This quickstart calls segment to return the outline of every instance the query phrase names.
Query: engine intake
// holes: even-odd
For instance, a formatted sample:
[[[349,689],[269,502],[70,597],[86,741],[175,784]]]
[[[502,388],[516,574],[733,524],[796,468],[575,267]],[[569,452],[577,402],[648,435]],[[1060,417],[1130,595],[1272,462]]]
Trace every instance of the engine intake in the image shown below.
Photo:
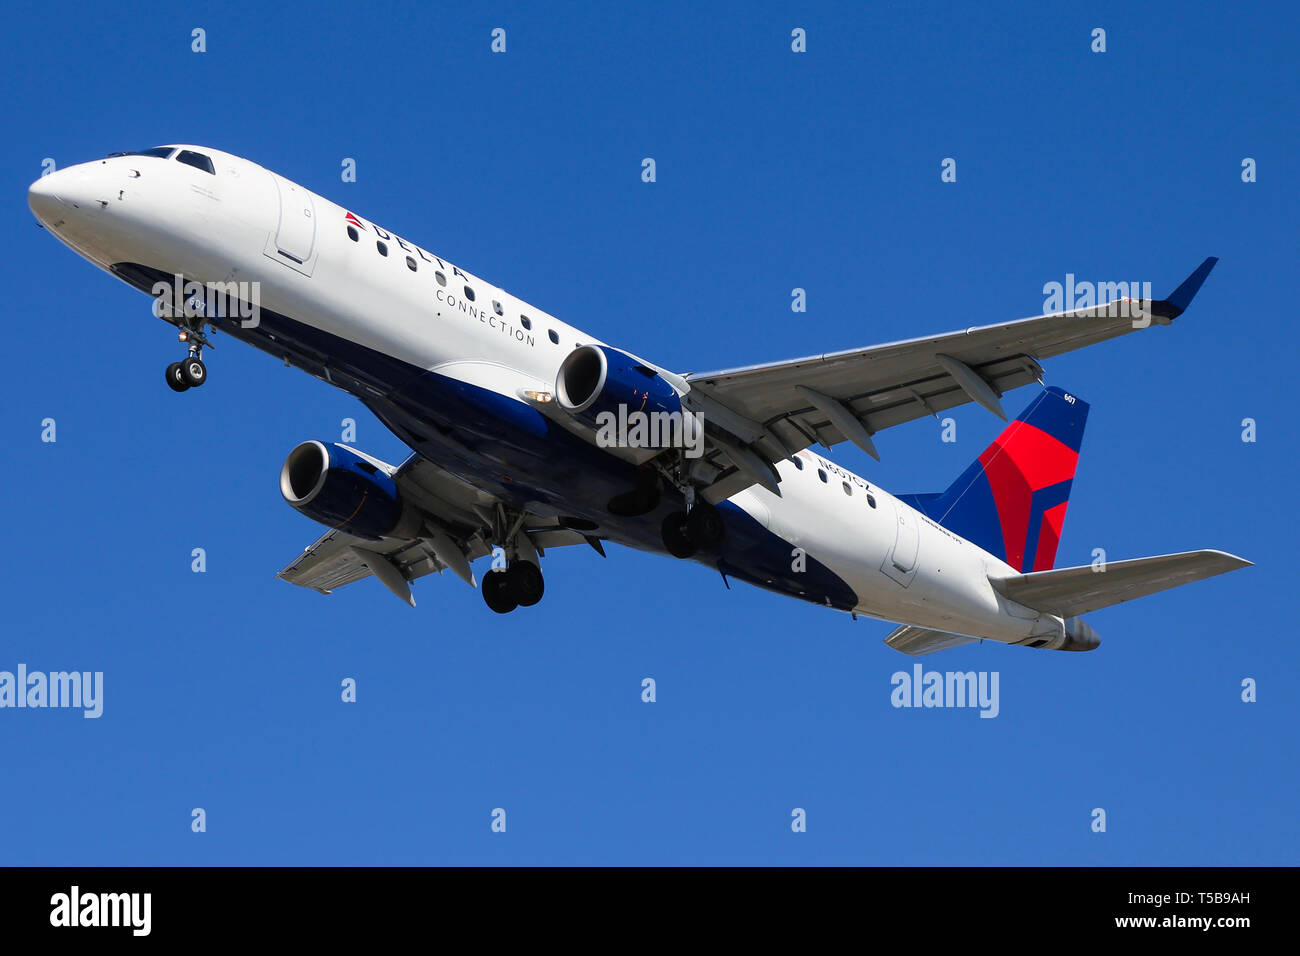
[[[402,516],[403,507],[396,485],[387,473],[346,446],[335,443],[328,446],[319,441],[305,441],[291,451],[281,470],[280,487],[283,498],[297,510],[317,522],[359,537],[377,539],[386,536],[396,528]]]
[[[607,413],[614,415],[613,421],[626,422],[627,413],[682,413],[679,391],[655,370],[626,353],[606,346],[584,345],[578,347],[565,358],[558,372],[555,393],[558,405],[592,428],[601,428],[600,415]]]

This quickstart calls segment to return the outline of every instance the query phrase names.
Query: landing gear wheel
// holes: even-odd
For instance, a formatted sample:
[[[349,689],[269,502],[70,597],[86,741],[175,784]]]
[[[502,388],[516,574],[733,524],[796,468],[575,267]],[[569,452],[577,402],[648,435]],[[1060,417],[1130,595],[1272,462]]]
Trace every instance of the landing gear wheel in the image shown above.
[[[206,368],[202,360],[195,356],[191,356],[180,364],[180,376],[189,387],[198,387],[206,381]]]
[[[517,560],[511,564],[507,573],[510,579],[510,589],[514,598],[519,606],[526,607],[535,605],[541,600],[544,593],[544,578],[539,568],[529,560]]]
[[[675,557],[684,559],[693,556],[696,551],[696,546],[687,534],[688,515],[684,512],[673,512],[665,517],[661,526],[661,533],[666,549]]]
[[[518,604],[513,592],[510,570],[492,570],[485,574],[481,587],[482,594],[485,602],[490,609],[499,614],[505,614],[515,610]]]
[[[183,379],[181,372],[181,363],[177,362],[167,366],[165,375],[168,386],[173,390],[177,392],[183,392],[191,386]]]
[[[685,534],[699,550],[714,550],[721,544],[725,533],[725,525],[717,508],[705,502],[697,502],[686,517]]]

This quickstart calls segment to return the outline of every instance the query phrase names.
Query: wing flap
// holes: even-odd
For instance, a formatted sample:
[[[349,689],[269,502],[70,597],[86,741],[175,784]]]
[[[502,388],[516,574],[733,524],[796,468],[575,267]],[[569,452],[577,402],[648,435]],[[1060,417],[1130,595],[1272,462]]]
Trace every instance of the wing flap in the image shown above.
[[[307,549],[299,559],[281,571],[277,576],[294,584],[310,588],[324,594],[329,594],[335,589],[365,577],[371,572],[346,548],[340,549],[329,547],[334,532],[330,532]]]
[[[327,594],[335,589],[362,579],[373,574],[363,559],[366,552],[382,555],[397,567],[407,581],[441,570],[443,566],[420,540],[402,539],[388,539],[376,542],[360,538],[332,529],[307,548],[297,560],[278,573],[277,578]]]
[[[1008,598],[1029,608],[1066,617],[1076,616],[1251,565],[1249,561],[1221,551],[1203,550],[1107,563],[1104,572],[1085,566],[1043,571],[1006,578],[990,578],[992,586]]]

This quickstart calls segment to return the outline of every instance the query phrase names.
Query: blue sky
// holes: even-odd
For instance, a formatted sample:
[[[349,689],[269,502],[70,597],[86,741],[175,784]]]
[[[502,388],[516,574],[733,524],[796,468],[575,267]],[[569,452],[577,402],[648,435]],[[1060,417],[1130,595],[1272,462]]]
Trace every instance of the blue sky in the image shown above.
[[[1297,204],[1297,25],[1290,4],[895,5],[659,4],[600,11],[576,4],[271,5],[75,3],[8,14],[0,201],[9,221],[4,401],[7,520],[0,669],[104,671],[104,714],[0,709],[2,864],[1295,864],[1297,644],[1293,615]],[[1208,254],[1222,259],[1190,311],[1174,324],[1048,362],[1048,378],[1093,404],[1058,565],[1216,546],[1258,566],[1089,616],[1104,643],[1088,655],[977,645],[925,659],[930,669],[998,671],[1001,714],[891,708],[889,676],[912,662],[881,644],[892,625],[847,617],[721,580],[703,567],[611,548],[607,561],[578,548],[548,558],[545,602],[502,618],[451,575],[418,581],[413,611],[370,580],[323,598],[273,577],[320,531],[278,497],[278,467],[299,440],[338,437],[342,418],[357,418],[359,448],[398,461],[404,450],[353,398],[227,339],[209,355],[210,384],[178,397],[162,381],[178,347],[145,298],[88,265],[35,226],[24,193],[48,156],[60,165],[171,141],[208,144],[254,159],[608,341],[685,373],[790,357],[1038,314],[1046,281],[1141,279],[1165,295]],[[894,492],[941,490],[1000,430],[986,411],[962,408],[953,445],[928,418],[878,435],[881,464],[842,446],[830,456]],[[808,313],[790,313],[792,288],[807,289]],[[507,53],[489,52],[492,28],[507,30]],[[191,28],[207,30],[207,53],[190,52]],[[943,158],[957,159],[957,183],[939,182]],[[357,183],[340,182],[342,158],[357,159]],[[340,702],[342,678],[358,681],[358,702]],[[657,680],[658,701],[641,703],[641,678]],[[790,52],[793,28],[807,30],[808,53]],[[1258,681],[1258,703],[1240,701],[1242,679]],[[193,547],[207,550],[207,573],[190,572]],[[657,160],[657,183],[640,181],[642,158]],[[190,832],[192,808],[207,811],[207,833]],[[1092,28],[1107,30],[1107,52],[1090,52]],[[42,419],[57,420],[57,443],[40,442]],[[790,832],[794,807],[807,810],[807,833]],[[490,832],[495,807],[507,809],[507,833]],[[1107,833],[1090,831],[1094,807],[1107,810]],[[1258,182],[1241,182],[1243,158],[1257,161]],[[1258,441],[1242,442],[1242,419],[1257,420]],[[1005,400],[1017,412],[1034,394],[1023,388]]]

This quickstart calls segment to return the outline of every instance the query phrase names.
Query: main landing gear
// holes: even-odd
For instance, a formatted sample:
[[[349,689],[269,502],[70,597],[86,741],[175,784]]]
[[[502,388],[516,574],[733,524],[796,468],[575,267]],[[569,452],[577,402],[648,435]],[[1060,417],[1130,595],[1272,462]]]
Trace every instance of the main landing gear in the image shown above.
[[[683,559],[692,557],[698,552],[716,551],[721,545],[725,536],[725,524],[718,509],[708,502],[699,498],[696,484],[692,481],[690,463],[679,454],[676,459],[659,468],[663,478],[677,488],[684,498],[685,510],[670,512],[661,523],[661,536],[666,550],[675,557]]]
[[[491,526],[487,529],[487,539],[492,542],[504,542],[493,552],[504,551],[507,561],[506,566],[501,568],[494,567],[485,574],[480,587],[485,602],[490,609],[499,614],[506,614],[520,607],[534,606],[542,599],[545,588],[538,552],[524,528],[526,513],[510,511],[498,503],[492,515],[487,516]]]
[[[661,526],[661,532],[666,549],[676,558],[688,558],[700,551],[715,551],[721,544],[725,535],[725,526],[720,513],[716,507],[704,501],[696,501],[692,504],[688,501],[689,510],[674,512],[666,516]]]
[[[484,577],[481,588],[485,602],[492,611],[501,614],[509,613],[519,607],[533,606],[542,599],[544,592],[544,579],[540,568],[529,560],[517,559],[504,568],[489,570]]]

